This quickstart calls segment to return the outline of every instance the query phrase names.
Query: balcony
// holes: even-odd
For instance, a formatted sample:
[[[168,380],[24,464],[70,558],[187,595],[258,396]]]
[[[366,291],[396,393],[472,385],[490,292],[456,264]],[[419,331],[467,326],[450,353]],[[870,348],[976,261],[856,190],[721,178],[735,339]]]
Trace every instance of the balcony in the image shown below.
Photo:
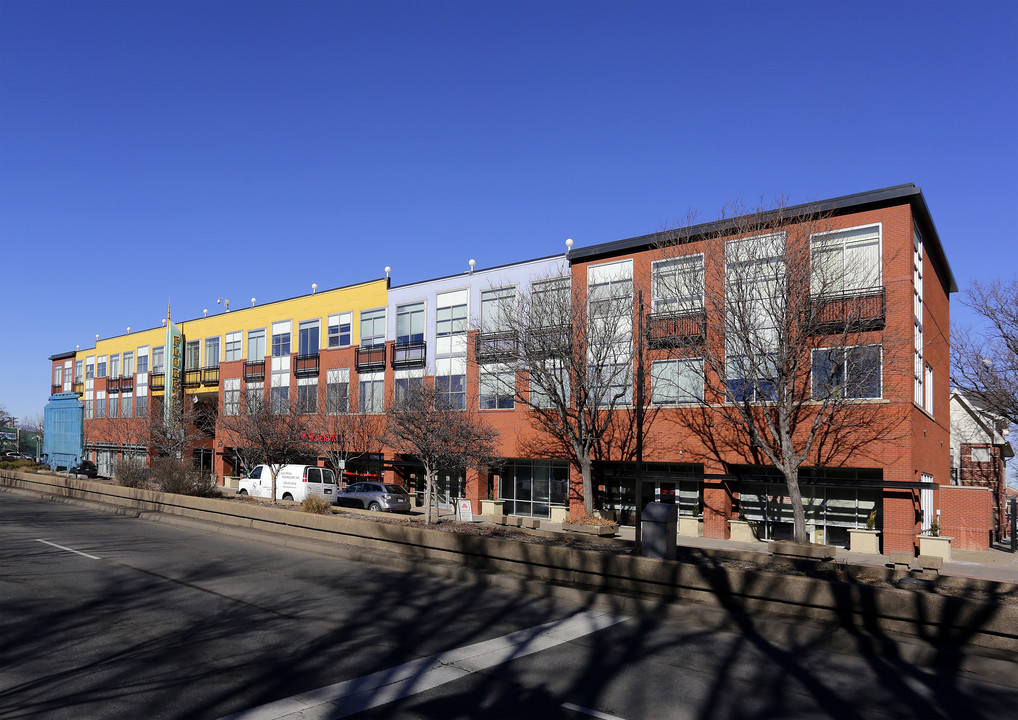
[[[149,386],[152,391],[161,391],[165,389],[165,374],[161,372],[152,372],[149,377]]]
[[[62,392],[62,384],[53,384],[55,385],[51,385],[51,394],[56,394]]]
[[[647,338],[649,345],[653,348],[671,348],[704,344],[706,335],[706,316],[702,309],[694,312],[678,313],[655,313],[648,316]]]
[[[371,372],[384,370],[386,359],[386,349],[384,345],[377,345],[368,347],[357,347],[355,353],[355,361],[357,372]]]
[[[202,382],[202,369],[191,369],[184,371],[183,382],[183,388],[196,388],[201,386]]]
[[[206,387],[215,387],[219,385],[220,375],[220,369],[218,365],[214,367],[207,367],[202,370],[202,385]]]
[[[881,330],[886,326],[886,293],[884,287],[852,291],[838,294],[812,298],[811,334],[826,335],[848,332],[859,332]]]
[[[107,378],[107,392],[110,393],[129,392],[133,391],[134,385],[134,380],[133,375],[114,377],[111,376]]]
[[[529,346],[527,350],[528,354],[547,357],[568,355],[572,349],[571,326],[567,324],[560,324],[556,325],[549,325],[531,326],[529,333]]]
[[[320,369],[320,353],[314,353],[305,355],[297,354],[293,356],[293,372],[296,377],[318,377]]]
[[[410,342],[394,344],[391,349],[391,365],[393,369],[421,368],[425,366],[426,362],[426,342]]]
[[[245,382],[255,382],[264,381],[265,375],[265,360],[252,362],[246,361],[244,363],[244,373],[243,377]]]
[[[475,344],[475,358],[478,363],[495,362],[510,359],[516,356],[518,351],[518,342],[516,334],[512,332],[487,332],[489,333],[478,333]]]

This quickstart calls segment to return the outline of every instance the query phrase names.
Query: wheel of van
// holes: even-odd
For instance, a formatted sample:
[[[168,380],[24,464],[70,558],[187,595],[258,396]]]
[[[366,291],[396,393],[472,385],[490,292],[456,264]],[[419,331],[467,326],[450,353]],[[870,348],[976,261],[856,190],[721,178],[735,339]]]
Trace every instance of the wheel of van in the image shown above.
[[[284,500],[293,501],[293,495],[289,493],[285,493],[282,498]]]
[[[237,494],[245,496],[249,494],[248,493],[245,489],[240,489]]]
[[[377,502],[371,502],[368,508],[371,511],[376,511],[376,512],[381,510],[381,505]]]

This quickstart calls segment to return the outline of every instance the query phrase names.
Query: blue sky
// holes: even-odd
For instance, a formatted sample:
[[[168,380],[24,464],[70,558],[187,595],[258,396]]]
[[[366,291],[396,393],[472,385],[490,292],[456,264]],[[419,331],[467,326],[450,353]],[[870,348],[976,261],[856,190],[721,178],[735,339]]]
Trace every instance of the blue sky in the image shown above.
[[[1018,197],[1018,43],[1018,4],[1011,2],[458,2],[209,2],[0,0],[0,348],[0,402],[18,417],[40,415],[49,393],[49,355],[160,322],[171,295],[175,320],[197,317],[223,295],[239,307],[253,295],[263,302],[380,277],[389,264],[395,285],[464,271],[472,257],[480,268],[561,252],[568,236],[581,246],[635,236],[680,223],[692,209],[707,220],[734,198],[751,203],[785,194],[793,204],[914,181],[922,187],[959,284],[1014,275],[1012,210]],[[954,320],[966,317],[955,301]]]

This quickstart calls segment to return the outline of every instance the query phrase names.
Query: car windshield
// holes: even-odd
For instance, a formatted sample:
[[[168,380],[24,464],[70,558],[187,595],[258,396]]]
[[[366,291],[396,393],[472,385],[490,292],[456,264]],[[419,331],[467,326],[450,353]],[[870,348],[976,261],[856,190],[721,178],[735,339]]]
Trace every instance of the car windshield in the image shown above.
[[[393,484],[386,484],[384,489],[390,493],[406,494],[405,490],[402,486]]]

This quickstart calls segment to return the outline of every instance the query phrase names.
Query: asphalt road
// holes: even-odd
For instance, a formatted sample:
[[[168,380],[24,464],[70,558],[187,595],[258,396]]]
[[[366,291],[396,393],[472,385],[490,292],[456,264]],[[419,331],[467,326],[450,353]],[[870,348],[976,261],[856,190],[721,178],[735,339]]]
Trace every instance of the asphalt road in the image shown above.
[[[686,622],[620,617],[560,602],[430,578],[234,538],[0,493],[0,718],[259,718],[296,717],[459,718],[581,718],[916,717],[1008,717],[1018,702],[1018,661],[960,654],[890,637],[838,637],[804,624],[741,620],[741,630],[714,630],[715,614],[694,609]]]

